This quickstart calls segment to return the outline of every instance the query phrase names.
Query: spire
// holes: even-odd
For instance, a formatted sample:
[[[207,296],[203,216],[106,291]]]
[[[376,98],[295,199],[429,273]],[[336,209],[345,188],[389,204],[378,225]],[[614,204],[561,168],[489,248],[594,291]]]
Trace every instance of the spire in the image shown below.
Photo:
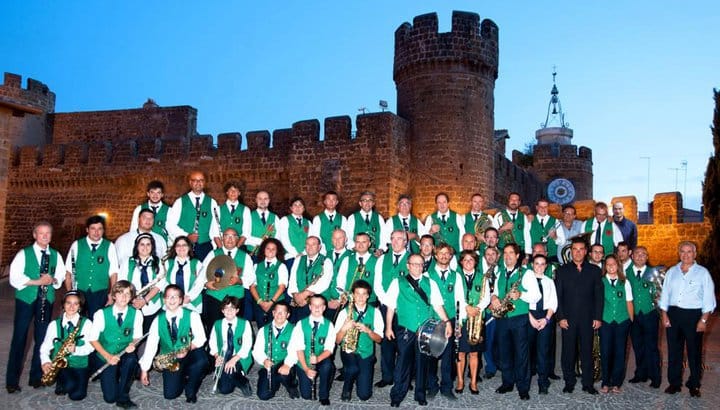
[[[551,92],[551,98],[549,104],[545,122],[541,126],[544,128],[554,127],[567,128],[569,124],[565,122],[561,104],[558,96],[559,92],[556,83],[556,76],[557,74],[555,65],[553,68],[553,86]]]

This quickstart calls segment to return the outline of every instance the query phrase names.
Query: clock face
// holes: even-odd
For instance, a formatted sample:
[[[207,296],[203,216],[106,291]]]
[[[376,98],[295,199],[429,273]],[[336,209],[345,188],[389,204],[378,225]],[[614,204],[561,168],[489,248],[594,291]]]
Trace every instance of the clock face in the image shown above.
[[[575,190],[574,186],[571,181],[562,178],[558,178],[550,182],[547,189],[548,197],[550,201],[563,205],[570,203],[574,200],[575,196]]]

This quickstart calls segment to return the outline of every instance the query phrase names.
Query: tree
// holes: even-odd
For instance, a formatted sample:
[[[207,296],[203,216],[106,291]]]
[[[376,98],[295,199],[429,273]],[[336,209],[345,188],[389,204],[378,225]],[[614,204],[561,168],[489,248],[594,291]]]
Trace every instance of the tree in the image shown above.
[[[713,137],[714,153],[709,159],[703,184],[703,195],[702,197],[705,215],[709,220],[711,228],[709,234],[700,250],[698,259],[699,263],[708,268],[710,271],[717,288],[720,283],[720,171],[720,91],[713,89],[715,104],[713,123],[711,129]]]

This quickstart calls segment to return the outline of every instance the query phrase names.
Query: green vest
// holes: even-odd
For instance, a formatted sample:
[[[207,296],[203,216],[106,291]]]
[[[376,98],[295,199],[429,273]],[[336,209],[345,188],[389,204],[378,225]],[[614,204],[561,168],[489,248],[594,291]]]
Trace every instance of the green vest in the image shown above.
[[[219,352],[220,357],[224,357],[226,346],[227,348],[226,338],[227,332],[227,328],[222,328],[222,319],[220,319],[215,322],[214,327],[216,338],[217,351]],[[233,349],[234,355],[238,354],[241,348],[243,335],[247,321],[241,318],[237,318],[236,328],[233,335]],[[239,361],[244,372],[247,373],[252,363],[252,356],[250,353],[247,357],[241,357]]]
[[[278,272],[281,262],[278,260],[268,268],[265,260],[263,259],[258,262],[255,266],[256,282],[256,289],[261,300],[266,301],[270,301],[277,291],[279,284],[279,276]],[[278,301],[285,299],[284,292],[278,299]]]
[[[134,258],[130,258],[128,266],[128,273],[127,280],[131,283],[133,283],[133,279],[137,262]],[[148,279],[148,283],[154,280],[159,273],[150,264],[149,266]],[[164,292],[159,292],[150,300],[153,302],[161,300],[161,294]],[[138,292],[141,289],[137,289]]]
[[[360,233],[366,233],[370,236],[371,242],[370,251],[371,253],[382,244],[379,243],[381,230],[378,213],[373,211],[369,219],[370,223],[368,224],[362,216],[359,210],[350,217],[354,218],[354,232],[352,232],[353,238]]]
[[[524,275],[527,271],[521,273],[522,267],[518,266],[509,278],[507,278],[507,268],[502,268],[498,273],[498,277],[495,286],[496,286],[498,298],[502,300],[512,287],[515,282],[520,281],[518,289],[521,293],[527,291],[523,286],[521,281]],[[516,308],[512,312],[508,312],[506,317],[513,317],[523,315],[527,315],[529,311],[529,304],[521,299],[520,298],[512,302]]]
[[[464,227],[465,232],[468,233],[475,235],[475,222],[472,212],[469,212],[464,215],[465,222]],[[479,215],[478,218],[480,217]]]
[[[465,275],[461,270],[460,274],[463,278],[462,284],[465,296],[466,304],[473,306],[477,306],[482,296],[482,289],[484,278],[483,273],[479,272],[475,273],[469,287],[465,279]]]
[[[332,238],[332,234],[334,230],[338,229],[342,229],[342,215],[336,211],[331,223],[328,217],[324,211],[323,211],[318,214],[318,218],[320,222],[320,239],[326,250],[329,249],[333,249]]]
[[[308,255],[302,255],[298,261],[293,262],[298,264],[295,277],[296,281],[296,285],[299,292],[304,291],[315,279],[323,274],[323,269],[325,258],[322,254],[316,254],[312,266],[308,269]]]
[[[406,277],[397,278],[399,290],[397,301],[396,310],[399,325],[412,332],[416,332],[425,320],[434,317],[434,309],[420,297],[410,284]],[[429,302],[431,297],[430,284],[431,279],[423,275],[420,279],[419,286],[426,294]]]
[[[366,255],[367,260],[364,260],[364,269],[359,269],[359,265],[355,255],[353,255],[347,259],[347,266],[345,286],[345,291],[350,291],[353,283],[358,280],[362,279],[369,283],[372,289],[374,282],[374,272],[377,261],[374,255],[368,252]],[[373,292],[368,300],[368,304],[374,303],[377,301],[377,297]]]
[[[641,313],[645,314],[651,312],[654,308],[654,302],[655,284],[652,282],[642,278],[638,279],[636,276],[636,270],[634,264],[631,264],[626,271],[626,278],[630,283],[632,289],[634,312],[638,314]],[[646,266],[645,268],[645,272],[653,268]]]
[[[524,237],[524,229],[525,215],[518,210],[516,213],[516,219],[513,226],[512,233],[516,243],[520,246],[520,250],[524,252],[525,248]],[[502,212],[504,222],[511,222],[512,218],[507,209],[503,209]],[[502,250],[506,244],[502,237],[504,235],[500,235],[500,240],[498,244],[498,248]],[[500,257],[502,260],[502,253]]]
[[[259,238],[268,237],[266,238],[271,238],[276,236],[276,215],[268,210],[266,216],[266,224],[263,224],[260,215],[255,211],[250,211],[251,217],[251,236]],[[248,246],[250,251],[254,250],[255,246]]]
[[[310,221],[303,217],[302,220],[302,227],[297,222],[296,218],[293,214],[287,215],[288,229],[288,235],[290,242],[294,249],[287,249],[285,250],[292,254],[304,252],[305,242],[308,236]]]
[[[161,310],[156,319],[157,321],[160,346],[159,354],[166,354],[179,351],[183,349],[188,348],[194,337],[193,336],[191,326],[191,311],[188,310],[181,307],[180,309],[184,309],[182,317],[177,324],[177,338],[174,342],[171,337],[171,325],[167,319],[167,313],[165,310]]]
[[[190,198],[189,194],[181,196],[181,212],[178,225],[183,231],[190,233],[194,233],[195,224],[198,214],[196,210],[194,200]],[[212,219],[212,199],[206,193],[200,205],[198,232],[199,236],[198,243],[205,243],[210,241],[209,231]]]
[[[413,233],[418,234],[418,220],[415,216],[411,214],[408,221],[409,231]],[[402,219],[399,215],[392,216],[393,231],[398,230],[404,230]],[[413,240],[409,240],[410,248],[410,253],[419,253],[419,245]]]
[[[86,239],[88,237],[83,237],[77,241],[77,255],[75,255],[75,277],[78,289],[87,292],[93,292],[108,289],[109,281],[110,266],[108,258],[108,253],[110,242],[105,239],[102,240],[94,253],[92,252],[91,248]]]
[[[56,331],[57,336],[53,343],[53,351],[51,357],[52,360],[54,360],[65,339],[69,336],[69,332],[62,325],[63,316],[62,315],[55,320],[56,324]],[[68,362],[68,367],[73,368],[86,368],[88,365],[88,356],[78,356],[74,354],[70,354],[67,358]],[[81,337],[84,325],[86,324],[87,320],[81,316],[78,325],[80,329],[78,332],[78,336],[75,340],[75,346],[83,346],[87,342]]]
[[[409,256],[409,252],[405,252],[399,259],[397,265],[394,265],[395,259],[394,252],[391,250],[383,256],[382,271],[382,276],[381,283],[383,291],[387,292],[387,291],[394,278],[402,279],[407,273],[407,260]]]
[[[123,318],[123,323],[120,327],[117,322],[117,317],[113,315],[113,305],[102,308],[105,323],[103,332],[100,332],[98,341],[109,354],[115,355],[121,352],[132,342],[135,337],[140,339],[141,335],[134,335],[134,323],[137,310],[131,306],[128,306],[126,313]],[[105,359],[99,354],[96,355],[102,360],[100,361],[105,362]]]
[[[263,327],[265,339],[264,353],[270,358],[274,365],[284,361],[288,354],[288,348],[294,326],[287,321],[286,324],[279,336],[275,338],[274,321],[272,321]],[[272,336],[272,353],[268,348],[268,341]]]
[[[610,323],[614,322],[619,323],[629,319],[629,314],[627,309],[627,305],[625,288],[625,284],[618,279],[614,288],[611,284],[607,276],[603,276],[604,292],[604,304],[602,320],[605,322]]]
[[[220,208],[220,213],[219,217],[220,229],[223,233],[227,228],[231,228],[235,229],[239,236],[242,236],[243,217],[246,206],[238,201],[236,208],[232,214],[231,214],[226,202]]]
[[[330,324],[330,320],[324,319],[319,325],[314,338],[314,352],[315,356],[318,356],[325,350],[324,345],[329,332]],[[311,323],[314,319],[311,317],[307,317],[300,322],[300,326],[302,326],[303,334],[305,344],[305,348],[304,352],[306,362],[309,366],[310,361],[311,349],[313,347],[312,338],[312,327]],[[300,366],[299,362],[297,366]]]
[[[356,352],[361,358],[365,359],[374,355],[375,343],[368,334],[359,332]],[[370,305],[366,305],[366,309],[362,318],[359,322],[358,319],[359,313],[354,305],[351,312],[352,320],[364,324],[373,332],[374,326],[374,322],[375,308]],[[345,347],[345,342],[343,339],[341,346]]]
[[[455,287],[463,285],[456,283],[457,276],[456,272],[448,267],[444,282],[436,268],[428,272],[430,278],[436,282],[440,290],[443,300],[443,305],[449,319],[455,318],[456,314]]]
[[[185,266],[190,268],[188,270],[184,269],[183,272],[184,276],[189,275],[189,284],[185,291],[186,295],[188,290],[193,288],[197,278],[196,271],[197,273],[197,264],[200,262],[196,259],[190,259],[189,264]],[[171,258],[168,262],[168,266],[166,275],[166,279],[167,283],[176,284],[176,276],[171,278],[171,273],[177,260]],[[191,300],[191,304],[196,307],[202,303],[202,293],[200,293],[195,299]]]
[[[554,240],[548,236],[548,232],[553,229],[556,223],[556,219],[550,215],[545,223],[544,227],[540,225],[537,215],[531,223],[530,232],[532,244],[543,243],[546,245],[548,255],[557,255],[557,245]]]
[[[433,223],[440,226],[440,230],[438,233],[441,239],[441,243],[447,243],[452,247],[457,254],[461,248],[460,245],[460,236],[459,227],[457,223],[457,213],[451,210],[449,210],[447,220],[443,223],[437,212],[433,213],[431,216]]]
[[[169,206],[161,202],[154,217],[154,224],[151,230],[156,233],[163,237],[167,241],[168,239],[168,233],[166,227],[167,215],[169,208]],[[147,201],[141,204],[141,209],[152,209]]]
[[[207,295],[221,301],[227,296],[234,296],[241,300],[244,296],[245,290],[243,285],[238,284],[234,285],[228,286],[220,290],[215,290],[207,289],[206,291]],[[234,257],[235,264],[239,271],[238,276],[241,280],[244,267],[247,254],[241,249],[237,247]],[[224,248],[218,248],[213,251],[215,256],[224,254]]]
[[[605,222],[605,226],[604,230],[601,234],[601,243],[604,249],[605,256],[614,253],[614,245],[613,224],[609,218]],[[594,218],[585,221],[584,232],[594,232],[593,227]],[[595,237],[594,233],[593,234],[590,239],[590,243],[594,243]]]
[[[328,300],[333,300],[339,298],[339,294],[337,291],[337,280],[339,268],[343,260],[353,254],[351,250],[345,249],[339,256],[335,261],[335,251],[333,250],[327,252],[327,257],[330,258],[333,263],[333,277],[329,286],[322,294]]]
[[[31,280],[36,280],[40,278],[40,262],[37,258],[33,246],[29,246],[23,249],[25,259],[24,274]],[[40,286],[35,285],[31,285],[19,290],[15,289],[15,297],[28,304],[32,303],[37,299]],[[57,265],[58,254],[56,250],[48,247],[49,253],[48,274],[53,278]],[[55,301],[55,289],[53,285],[47,285],[47,302],[51,304]]]

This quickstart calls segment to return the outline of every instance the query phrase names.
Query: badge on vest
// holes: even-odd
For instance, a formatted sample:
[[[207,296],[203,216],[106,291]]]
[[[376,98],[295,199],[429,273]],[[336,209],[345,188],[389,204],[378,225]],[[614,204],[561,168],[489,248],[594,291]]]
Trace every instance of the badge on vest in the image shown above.
[[[373,233],[376,233],[377,232],[377,228],[376,227],[372,227],[371,229]]]
[[[286,341],[282,341],[280,344],[282,350],[283,348],[283,350],[287,349],[288,343]]]
[[[618,298],[622,298],[623,296],[623,292],[621,291],[617,291],[617,296]]]
[[[236,343],[239,345],[242,345],[242,336],[241,336],[236,339]]]
[[[481,290],[481,285],[475,285],[475,291],[480,292]]]
[[[454,229],[451,225],[450,227],[447,227],[447,231],[451,233],[455,230]]]
[[[234,223],[236,224],[240,224],[241,220],[241,218],[239,217],[235,217],[234,219]]]
[[[123,330],[123,334],[125,337],[130,336],[130,335],[132,331],[132,329],[130,328],[126,328]]]
[[[202,213],[201,211],[201,216],[204,218],[208,216],[208,212],[207,211],[203,211]]]
[[[103,256],[98,256],[97,258],[97,262],[98,264],[102,264],[105,260]]]
[[[274,280],[275,276],[274,272],[270,272],[268,277],[269,277],[270,280]]]
[[[163,227],[164,223],[165,222],[160,220],[156,222],[156,226],[161,227]]]
[[[608,229],[609,230],[606,230],[604,234],[607,236],[611,236],[612,235],[612,231]]]
[[[453,284],[449,284],[447,287],[448,292],[453,292],[454,289],[454,285]]]
[[[325,337],[321,337],[318,339],[318,343],[321,345],[324,345],[325,344],[326,338]]]
[[[647,282],[643,282],[642,284],[643,288],[647,289],[649,285]]]
[[[183,345],[187,345],[188,343],[188,337],[186,336],[182,336],[180,339],[180,343]]]

